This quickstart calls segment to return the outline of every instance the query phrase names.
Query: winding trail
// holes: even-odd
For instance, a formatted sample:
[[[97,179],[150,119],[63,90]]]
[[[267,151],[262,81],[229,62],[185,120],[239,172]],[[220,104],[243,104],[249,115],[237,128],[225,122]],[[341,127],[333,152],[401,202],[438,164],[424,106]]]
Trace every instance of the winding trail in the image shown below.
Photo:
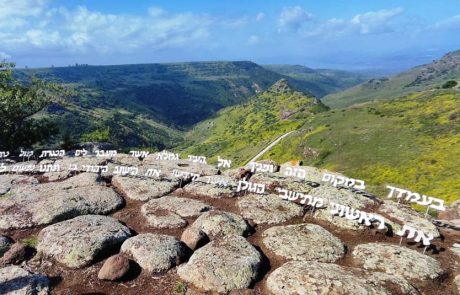
[[[255,161],[259,158],[265,153],[269,150],[281,140],[286,137],[294,131],[290,131],[279,137],[264,149],[253,158],[247,162],[247,163]]]

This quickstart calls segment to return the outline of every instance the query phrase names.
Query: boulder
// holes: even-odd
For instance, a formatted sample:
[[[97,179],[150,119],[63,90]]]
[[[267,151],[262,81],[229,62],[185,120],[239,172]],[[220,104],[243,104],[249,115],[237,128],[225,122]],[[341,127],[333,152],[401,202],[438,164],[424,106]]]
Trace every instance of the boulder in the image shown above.
[[[241,215],[246,219],[250,219],[256,224],[266,223],[267,224],[274,224],[284,222],[292,218],[302,216],[303,214],[303,208],[295,203],[281,199],[278,195],[262,195],[250,194],[241,198],[237,203]]]
[[[175,180],[167,181],[169,180],[159,180],[148,178],[133,177],[121,176],[117,175],[112,178],[112,185],[129,198],[134,200],[145,201],[152,199],[161,197],[173,191],[179,187],[179,181]]]
[[[39,181],[35,178],[30,176],[19,175],[9,174],[1,174],[0,177],[0,195],[2,195],[6,194],[15,186],[30,185],[39,183],[37,182]]]
[[[13,241],[8,237],[1,235],[0,236],[0,256],[1,258],[4,254],[4,253],[8,251],[13,243]]]
[[[108,280],[112,281],[121,279],[129,272],[130,268],[130,262],[128,258],[120,254],[115,255],[110,257],[106,260],[101,268],[98,273],[98,278],[102,280]]]
[[[182,193],[186,195],[190,195],[197,196],[215,198],[231,198],[237,195],[236,191],[237,183],[233,181],[230,177],[224,176],[205,176],[207,177],[202,177],[195,181],[191,183],[184,186],[180,191]],[[209,178],[213,181],[221,181],[221,184],[217,183],[215,184],[208,183]],[[224,187],[223,183],[228,184]]]
[[[364,269],[376,271],[382,271],[389,274],[398,276],[407,279],[416,279],[420,280],[435,279],[443,272],[438,261],[431,257],[420,253],[414,250],[401,246],[383,243],[369,243],[356,246],[352,252],[353,260]]]
[[[17,266],[8,266],[0,269],[0,294],[23,295],[45,295],[49,294],[49,279],[43,275],[31,273]]]
[[[191,250],[195,250],[202,244],[207,240],[207,235],[200,229],[192,227],[188,227],[190,228],[185,229],[182,234],[181,237],[181,241],[185,243]]]
[[[211,240],[221,237],[229,235],[236,235],[243,236],[249,229],[249,227],[245,220],[239,215],[233,213],[217,210],[213,210],[203,214],[192,224],[190,228],[196,229],[201,231],[205,233]]]
[[[435,238],[440,237],[440,234],[437,228],[432,222],[430,216],[425,217],[406,205],[396,203],[391,201],[387,201],[382,205],[380,206],[378,211],[385,217],[386,215],[390,219],[394,221],[387,220],[392,227],[393,234],[401,230],[404,225],[407,225],[415,228],[421,231],[426,234],[431,234]]]
[[[215,240],[194,252],[188,263],[179,267],[177,273],[181,279],[203,290],[225,293],[235,289],[241,289],[249,287],[259,274],[259,270],[262,259],[261,254],[248,242],[243,237],[231,235]]]
[[[271,295],[289,295],[293,294],[312,295],[323,294],[358,295],[392,295],[396,294],[417,295],[420,293],[405,280],[401,278],[382,273],[374,273],[355,268],[341,266],[333,264],[308,261],[292,261],[284,264],[272,272],[268,277],[266,282],[266,286]]]
[[[29,254],[29,250],[26,245],[23,244],[19,242],[14,244],[13,244],[9,250],[0,258],[0,265],[19,264],[26,260],[27,260],[28,254]]]
[[[287,259],[308,261],[329,262],[334,262],[338,259],[344,256],[345,251],[345,247],[341,240],[320,226],[313,224],[299,224],[295,225],[279,226],[272,227],[264,231],[262,237],[263,245],[278,256]]]
[[[171,196],[167,196],[165,197],[151,200],[141,207],[141,211],[143,215],[147,220],[149,224],[156,228],[178,228],[186,226],[187,222],[184,218],[195,217],[213,208],[212,206],[197,200],[186,198],[182,198]]]
[[[345,189],[339,189],[332,186],[326,185],[322,185],[313,189],[308,193],[315,197],[323,199],[325,205],[329,204],[332,202],[340,204],[355,209],[363,209],[367,206],[374,205],[374,201],[371,199],[359,194],[354,193],[349,190]]]
[[[122,252],[130,256],[145,270],[155,273],[164,272],[180,264],[184,259],[186,255],[186,245],[172,236],[147,233],[145,234],[140,234],[127,240],[122,244],[121,251]]]
[[[118,246],[131,235],[130,230],[115,219],[111,217],[95,215],[83,215],[70,220],[60,222],[45,228],[40,232],[38,237],[39,241],[37,248],[38,252],[47,257],[51,258],[64,265],[71,268],[80,268],[88,265],[94,261],[99,255],[106,253]]]
[[[111,189],[100,183],[97,175],[89,173],[83,173],[61,182],[16,187],[11,190],[12,197],[0,199],[0,228],[5,230],[26,228],[48,224],[72,218],[76,216],[90,214],[107,214],[121,207],[124,202],[122,198]]]

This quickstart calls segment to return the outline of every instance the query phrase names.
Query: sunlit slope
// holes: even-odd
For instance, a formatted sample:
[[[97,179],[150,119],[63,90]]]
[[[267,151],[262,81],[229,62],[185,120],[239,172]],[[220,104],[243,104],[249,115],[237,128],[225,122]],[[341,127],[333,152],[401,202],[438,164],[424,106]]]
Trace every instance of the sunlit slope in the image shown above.
[[[186,136],[188,143],[183,154],[197,154],[217,157],[217,155],[232,158],[235,164],[242,164],[250,157],[255,155],[276,138],[290,131],[298,129],[305,123],[307,119],[327,109],[319,100],[306,94],[292,90],[285,80],[280,80],[272,86],[269,90],[257,95],[244,104],[224,109],[213,118],[196,125]]]
[[[333,108],[342,108],[365,102],[380,100],[387,100],[414,92],[441,88],[446,81],[451,80],[460,82],[460,51],[456,51],[447,54],[441,59],[429,64],[416,67],[410,70],[394,76],[377,79],[372,79],[344,91],[326,96],[321,100],[327,105]]]
[[[342,172],[349,176],[365,180],[373,191],[383,196],[387,193],[383,186],[389,183],[433,196],[438,196],[450,202],[460,199],[460,93],[452,90],[438,90],[411,94],[401,98],[386,102],[372,103],[358,107],[341,110],[333,110],[319,114],[297,132],[274,147],[265,157],[282,162],[293,159],[301,159],[307,164],[323,167]]]

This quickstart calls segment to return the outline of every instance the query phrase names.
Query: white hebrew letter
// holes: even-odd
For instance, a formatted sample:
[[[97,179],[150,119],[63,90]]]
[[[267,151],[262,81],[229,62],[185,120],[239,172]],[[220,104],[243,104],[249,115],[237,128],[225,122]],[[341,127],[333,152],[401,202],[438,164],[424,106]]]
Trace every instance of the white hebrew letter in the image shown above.
[[[276,189],[279,193],[279,196],[283,199],[287,199],[288,197],[288,191],[285,189],[280,188],[276,188]],[[282,192],[285,195],[281,195]]]
[[[332,175],[327,173],[324,173],[322,179],[322,181],[328,182],[331,181],[332,177]]]
[[[287,167],[285,173],[286,176],[292,176],[293,172],[293,169],[291,167]]]
[[[371,214],[372,218],[372,220],[377,221],[380,223],[378,227],[378,229],[383,230],[381,229],[385,229],[385,222],[383,217],[379,215],[375,214]]]
[[[370,223],[371,218],[368,213],[361,211],[361,212],[358,222],[361,223],[364,221],[364,224],[367,226],[371,226],[371,221]]]
[[[433,240],[434,236],[431,234],[426,235],[426,234],[420,231],[417,231],[417,235],[415,239],[415,242],[420,242],[422,239],[422,242],[424,246],[428,246],[431,245],[431,240]]]
[[[404,225],[402,229],[396,233],[397,235],[403,237],[406,233],[407,230],[409,232],[407,238],[411,239],[415,237],[416,231],[417,233],[416,229],[410,226],[406,225]]]
[[[265,192],[265,185],[263,184],[256,184],[257,187],[256,192],[256,193],[261,194]]]
[[[390,189],[390,191],[387,197],[388,198],[392,198],[395,190],[396,190],[396,188],[391,186],[387,186],[388,189]]]
[[[405,200],[411,202],[416,202],[417,202],[417,204],[420,199],[420,194],[412,192],[408,192],[407,196],[406,196]],[[425,198],[426,200],[426,196],[424,196]]]
[[[362,183],[354,187],[361,190],[363,190],[365,189],[365,182],[362,180],[355,180],[356,182],[360,182]]]
[[[447,210],[446,209],[444,206],[444,200],[439,199],[430,197],[429,198],[431,201],[431,203],[434,201],[438,203],[438,205],[431,204],[430,206],[432,208],[436,210],[443,211]]]
[[[333,181],[333,186],[336,187],[339,185],[345,184],[345,178],[341,176],[337,176],[334,182]]]
[[[359,219],[360,215],[360,211],[356,209],[350,208],[349,209],[346,213],[345,216],[346,219],[352,220]]]
[[[238,183],[237,192],[242,191],[248,189],[249,185],[249,183],[247,181],[241,180]]]
[[[307,199],[309,199],[308,203],[306,204],[309,205],[310,205],[312,201],[312,196],[310,195],[303,195],[303,197],[301,198],[303,198],[300,202],[301,204],[305,204]]]
[[[324,206],[324,202],[322,198],[320,198],[314,197],[312,202],[311,205],[316,208],[319,208]]]

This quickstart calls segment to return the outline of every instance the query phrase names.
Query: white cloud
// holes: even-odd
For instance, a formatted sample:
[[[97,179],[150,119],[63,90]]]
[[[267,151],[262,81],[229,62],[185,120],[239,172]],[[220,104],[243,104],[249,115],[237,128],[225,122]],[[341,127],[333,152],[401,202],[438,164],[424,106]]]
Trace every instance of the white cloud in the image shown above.
[[[281,12],[279,20],[280,29],[285,28],[289,29],[296,30],[300,29],[306,23],[313,20],[314,16],[310,13],[306,11],[300,6],[295,6],[293,7],[284,7]]]
[[[366,34],[387,32],[392,30],[390,24],[389,26],[389,21],[403,12],[402,8],[398,7],[393,9],[376,11],[376,12],[372,11],[362,14],[358,14],[353,17],[351,21],[351,24],[358,26],[361,34]]]
[[[437,29],[459,29],[460,27],[460,15],[456,15],[451,17],[440,21],[435,24],[434,27]]]
[[[62,7],[45,10],[43,5],[41,9],[30,9],[27,20],[23,22],[16,21],[16,25],[4,26],[0,34],[0,50],[15,51],[52,48],[68,52],[85,52],[89,51],[98,53],[119,52],[133,52],[138,49],[154,50],[184,46],[191,47],[200,45],[209,35],[209,29],[213,21],[206,15],[187,13],[169,13],[157,7],[150,7],[145,15],[108,14],[90,10],[85,7],[81,6],[74,10],[69,10]],[[8,15],[8,19],[18,14],[8,7],[8,14],[2,8],[0,11],[4,16]],[[46,3],[42,1],[24,0],[19,2],[26,7],[35,3]]]
[[[252,45],[256,45],[256,44],[260,43],[260,39],[259,36],[255,35],[251,35],[248,39],[248,43]]]
[[[265,18],[265,14],[263,12],[259,12],[256,16],[256,18],[255,16],[256,21],[260,21],[264,19]]]

